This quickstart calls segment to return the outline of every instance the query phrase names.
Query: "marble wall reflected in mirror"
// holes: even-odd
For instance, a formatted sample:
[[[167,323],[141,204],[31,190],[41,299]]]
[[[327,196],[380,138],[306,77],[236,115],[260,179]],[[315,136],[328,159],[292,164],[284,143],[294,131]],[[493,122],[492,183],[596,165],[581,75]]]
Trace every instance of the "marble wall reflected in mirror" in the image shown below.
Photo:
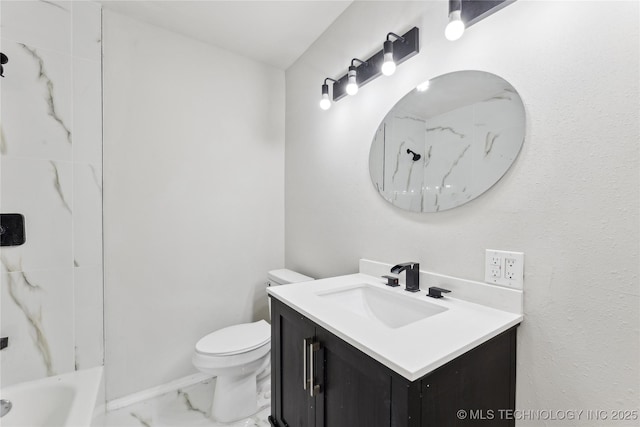
[[[515,89],[505,80],[493,74],[480,71],[458,71],[434,78],[420,85],[402,98],[388,113],[375,133],[370,151],[369,165],[372,182],[381,196],[396,207],[415,212],[436,212],[454,208],[478,197],[498,182],[514,162],[524,142],[525,130],[525,113],[522,101]]]

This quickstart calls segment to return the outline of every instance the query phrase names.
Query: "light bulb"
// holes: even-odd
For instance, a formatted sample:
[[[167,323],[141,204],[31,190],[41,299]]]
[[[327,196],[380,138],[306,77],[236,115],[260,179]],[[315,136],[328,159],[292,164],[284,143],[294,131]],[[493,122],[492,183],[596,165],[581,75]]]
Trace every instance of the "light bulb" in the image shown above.
[[[331,106],[331,102],[329,99],[328,94],[323,94],[323,96],[320,102],[320,108],[323,110],[328,110]]]
[[[326,83],[322,85],[322,98],[320,102],[320,108],[324,110],[328,110],[331,106],[331,102],[329,98],[329,91],[328,86]]]
[[[390,76],[394,73],[396,69],[396,65],[393,56],[393,42],[387,39],[383,44],[383,63],[381,68],[381,72],[386,76]]]
[[[357,84],[355,83],[348,83],[346,87],[346,90],[347,94],[352,96],[357,94],[358,90],[359,89]]]
[[[348,83],[346,87],[346,90],[347,94],[352,96],[356,94],[357,94],[359,88],[357,83],[356,76],[357,75],[356,68],[355,66],[351,66],[349,67],[348,76]]]
[[[457,40],[462,37],[465,30],[465,25],[461,19],[461,13],[458,9],[458,11],[452,11],[449,15],[449,22],[445,29],[445,36],[448,40],[453,41]]]
[[[389,52],[384,54],[384,61],[381,68],[382,73],[386,76],[390,76],[394,73],[396,69],[396,65],[393,59],[393,52]]]

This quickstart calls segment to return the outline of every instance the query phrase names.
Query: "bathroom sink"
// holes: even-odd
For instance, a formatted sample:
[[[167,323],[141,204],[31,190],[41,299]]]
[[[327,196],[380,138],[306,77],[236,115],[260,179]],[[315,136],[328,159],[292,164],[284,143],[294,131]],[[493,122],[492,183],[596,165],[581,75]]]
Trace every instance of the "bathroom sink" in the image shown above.
[[[391,291],[382,290],[367,284],[360,284],[344,288],[316,294],[326,301],[350,312],[379,323],[391,329],[397,329],[443,312],[448,309],[424,300],[420,300],[410,295],[401,295]]]

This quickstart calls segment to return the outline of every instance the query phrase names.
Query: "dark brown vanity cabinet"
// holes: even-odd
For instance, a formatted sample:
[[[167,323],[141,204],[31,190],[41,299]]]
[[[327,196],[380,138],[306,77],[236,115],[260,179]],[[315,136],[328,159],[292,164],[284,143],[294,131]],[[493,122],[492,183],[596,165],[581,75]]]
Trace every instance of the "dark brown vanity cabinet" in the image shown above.
[[[508,416],[515,406],[515,350],[516,328],[514,327],[415,381],[409,381],[276,299],[272,297],[272,411],[269,421],[275,427],[426,427],[471,426],[509,427],[516,424]],[[415,338],[428,340],[428,332],[424,336]],[[464,410],[466,415],[462,418],[460,410]]]
[[[277,300],[272,299],[272,425],[282,427],[311,427],[315,426],[350,427],[360,426],[375,427],[389,426],[391,407],[391,379],[386,370],[380,369],[380,364]]]

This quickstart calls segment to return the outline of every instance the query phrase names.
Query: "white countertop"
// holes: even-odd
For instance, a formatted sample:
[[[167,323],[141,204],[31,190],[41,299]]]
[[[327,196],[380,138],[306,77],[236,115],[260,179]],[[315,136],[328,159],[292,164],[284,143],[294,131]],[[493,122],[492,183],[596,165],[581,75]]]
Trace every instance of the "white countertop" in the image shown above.
[[[385,285],[384,279],[360,273],[313,281],[267,288],[269,295],[281,301],[324,328],[409,380],[414,381],[497,335],[520,323],[523,319],[522,314],[505,311],[456,298],[452,295],[437,299],[426,297],[427,288],[417,293],[406,292],[403,286],[392,288]],[[390,328],[340,307],[320,295],[331,291],[363,284],[375,287],[382,291],[416,299],[446,308],[443,312],[396,329]]]

